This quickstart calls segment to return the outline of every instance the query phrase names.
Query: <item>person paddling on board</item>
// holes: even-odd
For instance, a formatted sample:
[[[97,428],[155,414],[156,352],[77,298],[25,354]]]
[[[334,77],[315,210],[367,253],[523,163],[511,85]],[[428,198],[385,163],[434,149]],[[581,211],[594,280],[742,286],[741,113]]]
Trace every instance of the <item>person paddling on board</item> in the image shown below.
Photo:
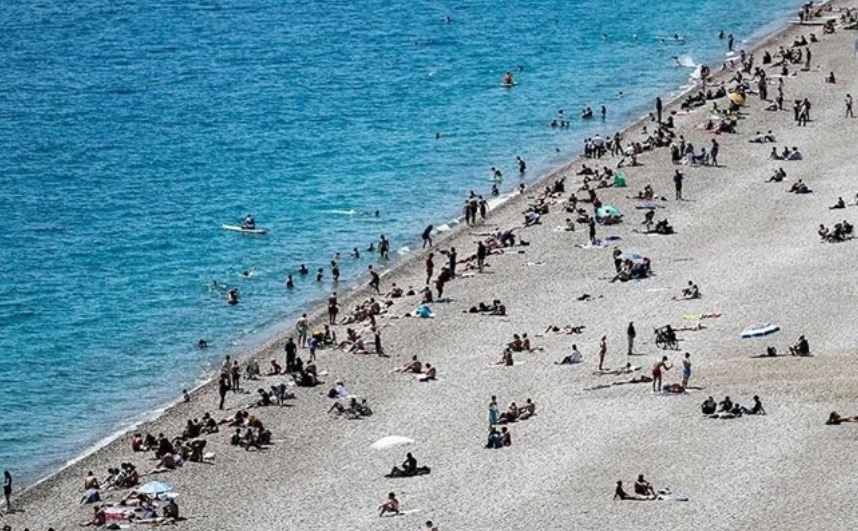
[[[512,72],[508,71],[504,74],[503,82],[501,83],[505,86],[511,86],[515,85],[515,82],[513,78]]]
[[[256,228],[255,221],[255,220],[252,214],[248,214],[242,224],[242,228],[244,229],[248,229],[252,230]]]

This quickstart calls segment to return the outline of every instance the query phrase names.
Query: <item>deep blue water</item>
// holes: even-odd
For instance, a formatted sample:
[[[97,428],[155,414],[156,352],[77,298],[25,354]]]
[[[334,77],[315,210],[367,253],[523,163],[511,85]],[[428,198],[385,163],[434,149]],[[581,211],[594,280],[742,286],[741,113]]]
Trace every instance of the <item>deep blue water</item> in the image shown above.
[[[582,137],[597,131],[610,134],[647,110],[656,95],[674,91],[687,81],[691,69],[676,67],[671,57],[688,55],[698,62],[723,60],[725,48],[716,35],[722,27],[743,40],[771,29],[800,3],[792,0],[662,0],[658,2],[587,0],[498,0],[493,2],[405,0],[324,1],[256,0],[130,2],[126,0],[34,1],[9,0],[0,4],[0,210],[6,218],[0,229],[0,466],[11,469],[24,482],[42,476],[117,428],[174,399],[222,355],[235,350],[333,289],[302,278],[291,294],[283,289],[284,276],[304,260],[313,268],[325,265],[332,255],[389,234],[396,249],[416,242],[424,225],[452,219],[468,189],[488,192],[491,165],[505,170],[507,189],[516,185],[515,155],[526,158],[531,179],[576,154]],[[608,106],[607,123],[574,121],[569,131],[547,127],[559,107],[574,117],[584,107]],[[250,212],[272,232],[264,237],[247,237],[219,229]],[[240,288],[242,304],[228,308],[222,292],[207,289],[211,280]],[[343,282],[363,272],[371,259],[343,260]],[[498,86],[505,70],[515,70],[519,86],[507,91]],[[334,212],[381,210],[380,219]],[[685,43],[659,41],[676,33],[688,36]],[[213,345],[204,352],[193,347],[201,336]],[[257,276],[246,280],[239,273],[252,267]]]

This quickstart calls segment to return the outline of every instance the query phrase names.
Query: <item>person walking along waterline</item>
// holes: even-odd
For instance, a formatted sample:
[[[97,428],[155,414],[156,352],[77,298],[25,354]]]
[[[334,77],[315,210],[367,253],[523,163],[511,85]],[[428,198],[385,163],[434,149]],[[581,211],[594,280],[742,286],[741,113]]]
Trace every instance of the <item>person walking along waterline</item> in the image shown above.
[[[682,388],[687,389],[689,380],[692,373],[692,366],[690,358],[690,353],[686,352],[684,357],[682,361],[683,365],[682,372]]]
[[[846,96],[845,103],[846,108],[845,117],[847,117],[854,118],[853,111],[853,100],[851,94],[847,94]]]
[[[675,187],[675,196],[676,200],[683,200],[682,192],[684,176],[679,170],[676,170],[673,178]]]

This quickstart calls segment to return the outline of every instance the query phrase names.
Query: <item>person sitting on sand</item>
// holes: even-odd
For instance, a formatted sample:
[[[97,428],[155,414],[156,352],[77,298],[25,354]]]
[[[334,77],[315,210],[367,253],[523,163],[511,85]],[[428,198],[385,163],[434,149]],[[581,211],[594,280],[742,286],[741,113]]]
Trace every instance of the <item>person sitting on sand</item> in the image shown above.
[[[611,284],[617,281],[625,282],[631,279],[632,273],[633,262],[630,260],[623,260],[621,264],[620,269],[616,274],[610,281]]]
[[[493,425],[489,430],[488,439],[485,448],[490,449],[498,449],[503,448],[503,444],[500,432]]]
[[[386,477],[411,477],[430,473],[430,468],[425,466],[421,467],[417,467],[417,461],[410,452],[409,454],[408,452],[405,460],[400,467],[394,466],[391,471]]]
[[[97,505],[93,507],[94,514],[92,518],[88,521],[79,525],[82,527],[103,527],[106,523],[106,514],[104,510],[101,506]]]
[[[264,407],[272,405],[271,393],[261,388],[260,387],[257,391],[260,397],[251,407]]]
[[[614,500],[618,499],[622,501],[648,501],[656,498],[653,497],[636,495],[630,495],[625,492],[623,488],[623,484],[621,480],[618,480],[613,498]]]
[[[507,447],[511,446],[511,434],[505,426],[501,428],[500,439],[502,446]]]
[[[730,412],[733,408],[733,403],[729,396],[725,396],[724,400],[719,403],[719,412]]]
[[[778,183],[783,181],[786,177],[786,173],[782,168],[778,168],[770,178],[766,181],[767,183],[772,182],[776,182]]]
[[[154,469],[149,474],[155,474],[167,472],[173,470],[175,470],[176,466],[174,455],[171,453],[165,453],[160,459],[158,463]]]
[[[799,151],[797,147],[793,147],[791,152],[785,157],[785,160],[794,161],[796,161],[803,160],[803,156],[801,152]]]
[[[790,351],[791,355],[796,356],[810,356],[809,344],[804,335],[801,335],[798,339],[795,345],[791,346]]]
[[[100,485],[98,479],[90,470],[84,480],[84,490],[96,489],[100,489]]]
[[[276,359],[272,359],[269,370],[267,374],[269,376],[273,376],[282,374],[282,366],[278,363]]]
[[[513,351],[509,348],[505,348],[499,360],[495,362],[495,365],[514,366],[513,355]]]
[[[742,406],[741,408],[741,412],[746,415],[766,415],[766,412],[758,395],[753,396],[753,404],[751,408],[749,408]]]
[[[518,419],[523,421],[528,419],[534,415],[535,415],[536,407],[535,403],[528,397],[524,406],[519,409],[519,415]]]
[[[422,363],[418,359],[417,355],[413,355],[411,361],[398,370],[400,372],[407,373],[409,372],[417,374],[422,373]]]
[[[650,483],[646,481],[643,474],[640,474],[637,479],[634,486],[634,491],[637,495],[646,496],[650,496],[655,497],[656,493],[654,489]]]
[[[436,368],[431,365],[432,364],[426,363],[426,371],[422,375],[418,377],[418,381],[424,382],[428,382],[435,381],[437,377],[437,373]]]
[[[565,364],[576,364],[582,362],[582,356],[578,349],[577,350],[577,345],[573,344],[572,346],[572,350],[569,355],[565,356],[562,361],[554,363],[562,365]]]
[[[511,402],[506,412],[505,412],[500,415],[499,424],[504,424],[518,421],[520,411],[515,402]]]
[[[697,285],[692,282],[694,281],[689,280],[688,285],[681,290],[681,299],[696,299],[700,297],[699,289]]]
[[[380,512],[379,515],[381,517],[389,513],[393,515],[399,515],[399,502],[396,497],[395,493],[391,492],[388,495],[388,499],[382,504],[379,507]]]
[[[844,209],[846,208],[846,204],[843,198],[839,196],[837,202],[832,206],[828,208],[831,209]]]
[[[836,84],[836,80],[834,72],[833,71],[829,73],[829,74],[825,79],[825,83],[834,84]]]
[[[704,415],[710,415],[715,413],[717,409],[716,401],[710,396],[705,400],[701,406],[701,410]]]

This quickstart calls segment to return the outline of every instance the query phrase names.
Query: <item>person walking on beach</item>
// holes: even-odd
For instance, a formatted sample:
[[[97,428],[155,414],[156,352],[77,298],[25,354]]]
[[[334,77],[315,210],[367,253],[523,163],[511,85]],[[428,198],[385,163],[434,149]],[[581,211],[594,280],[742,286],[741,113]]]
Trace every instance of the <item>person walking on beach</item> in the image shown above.
[[[487,255],[487,249],[483,242],[479,241],[477,245],[477,254],[476,252],[478,271],[482,274],[485,263],[485,259]]]
[[[425,261],[426,280],[425,284],[429,286],[434,270],[434,253],[430,252],[427,257]]]
[[[845,100],[845,106],[846,110],[845,113],[845,117],[854,118],[853,111],[853,99],[851,95],[847,93]]]
[[[590,217],[588,222],[589,240],[591,244],[594,244],[596,240],[596,224],[594,218]]]
[[[374,270],[372,265],[369,265],[368,267],[370,278],[369,287],[375,290],[377,294],[380,294],[380,278],[377,272]]]
[[[422,238],[423,242],[421,248],[432,247],[433,244],[431,236],[433,228],[433,225],[428,225],[424,230],[422,234]]]
[[[692,364],[690,358],[690,353],[686,352],[684,357],[682,361],[683,365],[682,372],[682,387],[687,389],[688,384],[692,371]]]
[[[231,387],[231,383],[228,377],[223,376],[219,379],[218,390],[220,399],[219,404],[219,411],[224,409],[225,396]]]
[[[680,201],[683,200],[682,192],[684,176],[679,170],[675,170],[675,173],[673,178],[675,187],[675,194],[676,200]]]
[[[656,100],[655,107],[656,105],[656,110],[657,122],[659,125],[662,124],[662,117],[663,105],[662,101],[660,97],[657,97]]]
[[[483,220],[486,218],[488,210],[488,204],[481,194],[478,198],[478,203],[481,220]]]
[[[380,330],[377,326],[374,329],[374,345],[376,354],[381,357],[390,357],[386,354],[382,344]]]
[[[456,266],[457,260],[457,252],[455,247],[451,247],[447,253],[449,261],[449,267],[451,279],[455,277]]]
[[[296,323],[296,329],[298,337],[298,345],[302,348],[306,347],[307,333],[308,333],[309,325],[307,317],[307,314],[302,314],[301,318],[298,319]]]
[[[720,147],[719,143],[714,139],[712,139],[712,146],[710,150],[710,158],[712,166],[718,166],[717,158],[719,153]]]
[[[604,371],[604,362],[607,351],[607,336],[603,335],[600,339],[599,344],[599,349],[598,354],[599,358],[599,362],[598,371]]]
[[[332,292],[328,299],[327,310],[328,308],[329,324],[335,326],[338,313],[338,300],[336,292]]]
[[[633,351],[634,343],[636,335],[636,330],[633,322],[630,322],[627,329],[628,349],[627,355],[629,356],[633,355]]]
[[[671,367],[668,363],[668,356],[663,356],[661,360],[654,365],[652,369],[652,384],[653,392],[659,392],[661,388],[662,384],[662,376],[663,372],[671,369]]]
[[[286,361],[286,372],[289,373],[295,372],[295,365],[297,357],[297,346],[291,336],[287,341],[284,346]]]
[[[240,384],[241,370],[239,364],[237,360],[235,360],[232,365],[230,374],[232,382],[232,390],[234,393],[240,391]]]

